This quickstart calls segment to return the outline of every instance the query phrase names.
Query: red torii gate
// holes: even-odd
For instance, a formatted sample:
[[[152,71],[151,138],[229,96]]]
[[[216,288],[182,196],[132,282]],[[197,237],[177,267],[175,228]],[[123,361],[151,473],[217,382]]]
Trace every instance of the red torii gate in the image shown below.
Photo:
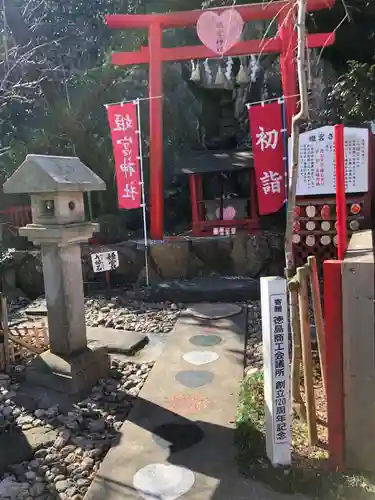
[[[162,99],[158,98],[163,95],[162,74],[162,63],[168,61],[215,58],[220,57],[203,45],[166,48],[162,46],[162,29],[184,27],[195,25],[202,13],[202,9],[193,11],[171,12],[163,14],[125,15],[106,15],[106,22],[109,27],[115,29],[148,29],[148,47],[142,47],[139,51],[114,53],[111,58],[114,65],[123,66],[139,64],[149,64],[150,147],[150,225],[151,239],[163,240],[164,232],[163,152]],[[258,40],[252,40],[239,42],[227,52],[225,56],[237,56],[255,54],[280,53],[283,93],[286,98],[287,124],[289,134],[292,117],[296,111],[298,102],[296,95],[298,93],[295,54],[297,43],[297,37],[295,29],[295,0],[284,0],[266,3],[242,5],[235,8],[245,21],[268,20],[276,19],[278,27],[277,37]],[[334,43],[334,33],[307,34],[307,48],[325,47]],[[307,0],[307,12],[333,7],[335,0]],[[218,13],[231,7],[208,9]]]

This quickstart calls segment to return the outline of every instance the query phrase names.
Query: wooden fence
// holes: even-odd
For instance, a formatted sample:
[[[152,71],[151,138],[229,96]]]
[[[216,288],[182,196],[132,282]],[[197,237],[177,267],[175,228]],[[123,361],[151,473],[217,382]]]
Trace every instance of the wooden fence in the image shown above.
[[[43,353],[49,346],[48,327],[44,324],[35,324],[28,326],[9,327],[8,323],[7,308],[7,301],[5,295],[1,295],[0,300],[0,371],[8,371],[11,365],[15,363],[19,360],[27,358],[31,356]]]
[[[313,377],[313,366],[309,310],[309,295],[311,295],[316,334],[317,339],[322,380],[324,389],[326,388],[326,349],[324,324],[320,294],[320,289],[316,258],[314,256],[310,256],[307,263],[303,267],[299,267],[295,276],[289,283],[289,289],[293,297],[292,303],[297,309],[296,313],[299,317],[294,339],[292,370],[292,390],[294,403],[303,406],[303,410],[298,413],[305,418],[307,423],[309,445],[314,445],[318,444],[317,421]],[[301,364],[303,369],[303,375],[305,395],[305,406],[302,400],[299,390],[300,380],[300,368]],[[300,355],[302,351],[302,360]]]

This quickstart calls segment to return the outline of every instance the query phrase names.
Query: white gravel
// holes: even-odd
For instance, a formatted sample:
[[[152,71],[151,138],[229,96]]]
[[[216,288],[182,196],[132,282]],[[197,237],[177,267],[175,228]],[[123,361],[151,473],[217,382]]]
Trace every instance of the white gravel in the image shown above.
[[[51,447],[38,449],[31,460],[10,467],[8,472],[0,479],[0,499],[9,500],[82,500],[108,450],[117,440],[119,431],[144,383],[153,365],[152,363],[138,363],[113,360],[109,378],[99,381],[85,400],[79,402],[67,413],[63,413],[57,405],[46,408],[37,408],[31,413],[15,402],[19,384],[16,379],[0,373],[0,434],[12,428],[31,429],[54,429],[58,431],[56,440]],[[179,315],[179,307],[172,303],[150,304],[118,297],[110,299],[104,297],[86,298],[85,304],[86,320],[87,326],[102,326],[124,330],[132,330],[140,332],[166,333],[173,329]],[[263,363],[262,354],[260,301],[254,301],[248,304],[248,328],[249,338],[246,351],[247,367],[261,367]],[[19,365],[15,371],[22,375],[25,366]]]
[[[179,316],[179,308],[176,304],[166,303],[148,303],[138,300],[130,300],[119,296],[109,299],[103,297],[89,298],[85,300],[86,320],[87,326],[103,326],[117,329],[135,331],[139,332],[166,333],[172,330]]]
[[[86,324],[93,327],[102,326],[123,330],[136,331],[142,333],[167,333],[172,330],[179,316],[180,309],[177,304],[168,302],[158,303],[149,303],[139,299],[134,298],[134,293],[123,293],[125,294],[109,298],[105,296],[85,297],[85,308]],[[31,303],[25,299],[20,298],[13,301],[9,306],[9,315],[11,320],[18,320],[29,321],[35,319],[41,320],[44,316],[38,316],[37,312],[42,310],[46,311],[46,303],[44,298],[40,297]],[[26,314],[25,310],[34,310],[34,314]]]
[[[14,401],[19,386],[8,375],[0,374],[0,434],[15,426],[24,430],[39,427],[46,429],[57,429],[58,435],[52,447],[37,449],[32,460],[8,467],[9,471],[0,480],[0,498],[5,500],[46,500],[58,498],[62,500],[81,500],[89,487],[107,451],[117,439],[118,433],[147,377],[153,365],[152,363],[137,363],[112,360],[109,379],[100,380],[87,398],[79,402],[66,414],[62,413],[57,405],[45,409],[39,408],[31,413]]]

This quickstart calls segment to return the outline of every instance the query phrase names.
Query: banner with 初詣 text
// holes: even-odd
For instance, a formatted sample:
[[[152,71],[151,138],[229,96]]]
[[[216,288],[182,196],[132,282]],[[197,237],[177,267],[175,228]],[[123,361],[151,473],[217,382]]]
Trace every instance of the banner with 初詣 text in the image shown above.
[[[249,106],[248,110],[249,112],[250,130],[252,139],[252,148],[256,181],[257,185],[258,203],[260,215],[265,215],[277,212],[283,206],[286,197],[285,192],[285,172],[283,134],[282,111],[282,105],[278,102],[268,103],[268,104]]]

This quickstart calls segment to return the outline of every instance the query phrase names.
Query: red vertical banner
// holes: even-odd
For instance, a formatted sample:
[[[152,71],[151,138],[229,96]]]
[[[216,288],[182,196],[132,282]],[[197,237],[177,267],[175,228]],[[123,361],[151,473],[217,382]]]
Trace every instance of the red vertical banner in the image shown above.
[[[282,112],[282,105],[278,102],[274,102],[269,104],[249,106],[248,110],[249,114],[250,128],[252,140],[252,148],[258,197],[258,205],[260,215],[267,215],[278,211],[283,205],[285,201],[285,178],[283,133]]]
[[[111,133],[115,162],[118,203],[119,209],[135,209],[141,207],[141,185],[139,155],[139,130],[137,120],[137,110],[136,103],[131,103],[108,105],[107,108],[108,117]]]

